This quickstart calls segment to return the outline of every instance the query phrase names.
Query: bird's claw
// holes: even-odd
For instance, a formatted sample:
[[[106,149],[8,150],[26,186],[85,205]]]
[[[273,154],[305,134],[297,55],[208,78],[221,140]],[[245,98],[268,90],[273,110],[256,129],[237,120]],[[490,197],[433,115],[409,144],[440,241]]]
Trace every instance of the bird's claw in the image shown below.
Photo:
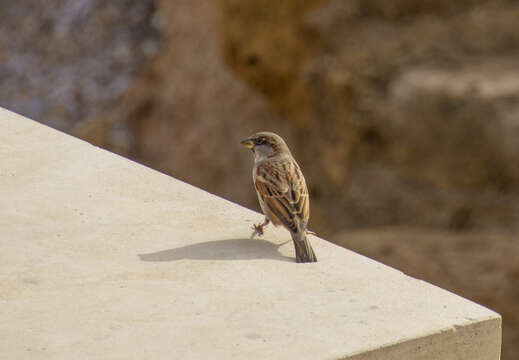
[[[307,229],[305,231],[306,235],[307,234],[316,236],[316,233]]]
[[[262,224],[254,224],[252,227],[253,230],[260,236],[262,236],[264,234],[264,230],[263,229],[264,225]]]

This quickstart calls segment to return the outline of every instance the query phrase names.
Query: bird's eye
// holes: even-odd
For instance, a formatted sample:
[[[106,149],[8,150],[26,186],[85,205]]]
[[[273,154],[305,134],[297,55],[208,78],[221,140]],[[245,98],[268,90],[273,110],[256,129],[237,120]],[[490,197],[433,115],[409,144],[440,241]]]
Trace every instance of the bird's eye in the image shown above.
[[[263,138],[258,138],[256,142],[258,146],[259,145],[265,144],[266,140],[266,139],[262,137]]]

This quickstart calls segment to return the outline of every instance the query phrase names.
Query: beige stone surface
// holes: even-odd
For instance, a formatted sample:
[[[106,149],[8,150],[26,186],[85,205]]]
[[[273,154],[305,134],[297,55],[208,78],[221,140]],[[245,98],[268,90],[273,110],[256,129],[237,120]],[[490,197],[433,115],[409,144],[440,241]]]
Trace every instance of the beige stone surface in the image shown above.
[[[284,230],[269,228],[262,239],[249,239],[252,223],[262,220],[262,216],[196,188],[5,110],[0,110],[0,280],[0,359],[377,359],[499,359],[502,320],[498,314],[460,297],[318,238],[311,238],[320,261],[315,264],[295,264],[288,234]]]

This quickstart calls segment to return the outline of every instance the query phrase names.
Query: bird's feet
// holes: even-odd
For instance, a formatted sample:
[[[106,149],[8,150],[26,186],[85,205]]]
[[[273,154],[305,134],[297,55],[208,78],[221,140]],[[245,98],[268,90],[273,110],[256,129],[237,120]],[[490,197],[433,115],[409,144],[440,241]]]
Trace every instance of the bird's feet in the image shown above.
[[[307,229],[305,231],[306,234],[313,235],[314,235],[315,237],[316,233]]]
[[[258,234],[260,236],[262,236],[264,233],[264,227],[269,224],[270,220],[266,218],[265,217],[265,221],[261,224],[255,224],[251,227],[254,231],[253,235],[254,234]]]
[[[254,224],[252,227],[253,230],[260,236],[262,236],[264,233],[264,229],[263,231],[264,225],[265,224]]]

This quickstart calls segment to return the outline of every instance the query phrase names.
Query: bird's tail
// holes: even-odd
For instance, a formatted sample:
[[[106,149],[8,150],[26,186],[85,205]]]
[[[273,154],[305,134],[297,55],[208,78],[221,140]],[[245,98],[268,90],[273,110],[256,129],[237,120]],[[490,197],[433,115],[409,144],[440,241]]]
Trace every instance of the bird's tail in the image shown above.
[[[317,259],[310,243],[306,235],[305,231],[298,231],[297,233],[291,232],[293,242],[294,242],[296,261],[298,263],[302,263],[317,262]]]

